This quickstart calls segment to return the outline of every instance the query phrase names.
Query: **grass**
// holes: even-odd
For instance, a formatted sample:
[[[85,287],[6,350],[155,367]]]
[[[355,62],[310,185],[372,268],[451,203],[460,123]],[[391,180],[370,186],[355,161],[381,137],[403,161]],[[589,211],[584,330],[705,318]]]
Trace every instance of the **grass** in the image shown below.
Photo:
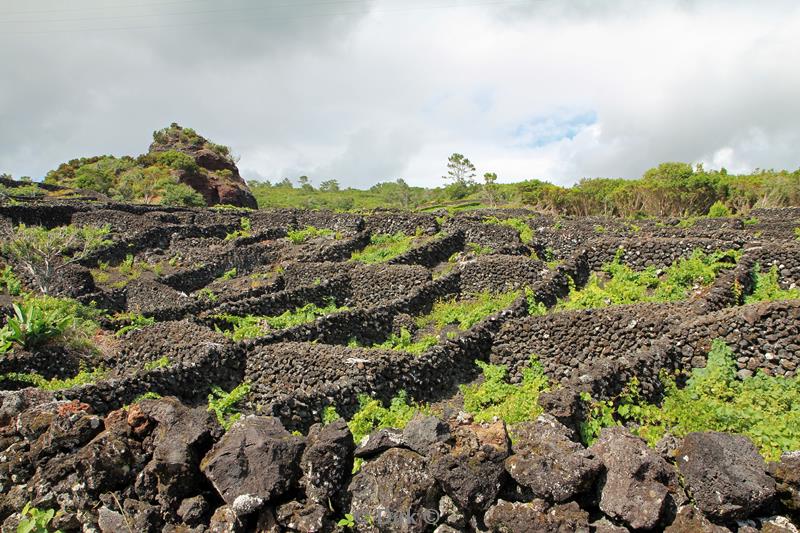
[[[405,235],[401,231],[394,234],[375,234],[371,236],[370,243],[364,249],[354,252],[351,256],[351,261],[358,261],[364,263],[379,263],[388,261],[405,253],[411,249],[414,237]]]
[[[484,291],[466,299],[458,300],[454,298],[442,300],[435,302],[430,313],[416,319],[416,325],[420,328],[433,328],[440,329],[453,324],[462,330],[468,329],[488,316],[509,307],[520,295],[520,291],[511,291],[499,294],[494,294],[488,291]]]
[[[800,289],[782,289],[779,283],[779,275],[777,266],[773,266],[768,272],[761,272],[761,265],[756,265],[754,270],[755,286],[752,294],[748,295],[745,299],[745,303],[749,304],[758,302],[784,300],[795,299],[800,299]]]
[[[534,230],[521,218],[513,218],[499,219],[491,215],[483,220],[483,224],[494,224],[507,226],[516,230],[523,244],[528,244],[533,241],[534,235]]]
[[[782,452],[800,449],[800,377],[775,377],[759,372],[754,376],[741,379],[737,378],[736,354],[720,339],[715,339],[709,352],[706,367],[694,369],[684,388],[678,388],[674,377],[662,372],[666,394],[660,405],[646,404],[641,395],[638,382],[634,379],[619,397],[607,402],[592,402],[591,415],[582,428],[583,439],[590,443],[602,426],[628,424],[652,446],[667,433],[680,439],[690,432],[713,431],[736,433],[748,436],[767,460],[778,461]]]
[[[208,396],[208,411],[214,413],[220,425],[227,431],[242,416],[235,407],[250,393],[250,384],[244,381],[229,392],[226,392],[218,386],[212,386],[211,392]]]
[[[535,420],[543,411],[538,401],[540,394],[550,389],[550,382],[537,358],[532,356],[528,367],[522,370],[522,381],[519,385],[510,384],[507,379],[507,367],[499,365],[493,365],[480,361],[475,361],[483,373],[483,380],[480,384],[462,385],[461,390],[464,395],[464,409],[473,414],[477,422],[491,422],[496,417],[503,420],[509,425],[524,421]]]
[[[360,443],[364,437],[377,430],[387,428],[403,429],[417,412],[430,413],[430,409],[425,405],[407,401],[408,397],[406,391],[401,391],[391,401],[387,408],[378,400],[362,394],[358,397],[360,408],[348,423],[349,428],[356,443]]]
[[[57,391],[94,383],[104,378],[107,372],[104,368],[97,368],[93,370],[81,370],[78,374],[71,378],[59,379],[60,378],[47,379],[36,373],[7,373],[0,376],[0,381],[14,381],[28,384],[41,389],[51,391]]]
[[[329,229],[319,229],[313,226],[309,225],[304,228],[295,230],[291,230],[287,232],[287,236],[293,244],[301,244],[310,240],[331,235],[335,235],[334,231]]]
[[[688,298],[693,291],[711,284],[721,270],[732,267],[740,257],[740,252],[733,251],[717,252],[707,254],[700,250],[694,250],[690,256],[676,261],[661,274],[654,266],[637,271],[622,263],[622,249],[620,249],[612,262],[604,264],[601,269],[605,275],[605,279],[593,272],[584,288],[579,289],[572,287],[566,300],[560,301],[556,308],[560,310],[586,309],[645,302],[669,302],[680,301]]]
[[[328,299],[322,308],[313,303],[307,304],[292,311],[288,311],[276,316],[257,316],[251,315],[241,316],[226,314],[217,314],[212,317],[226,322],[232,326],[231,330],[222,332],[227,336],[235,341],[263,336],[271,330],[280,330],[311,322],[322,316],[350,309],[344,306],[339,307],[332,299]]]

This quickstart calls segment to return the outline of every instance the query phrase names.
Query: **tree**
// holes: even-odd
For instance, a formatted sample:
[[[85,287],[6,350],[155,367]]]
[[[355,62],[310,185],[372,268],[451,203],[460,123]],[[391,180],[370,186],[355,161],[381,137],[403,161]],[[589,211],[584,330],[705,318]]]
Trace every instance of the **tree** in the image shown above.
[[[339,185],[337,180],[333,179],[328,180],[324,181],[320,184],[319,189],[320,191],[324,191],[337,192],[340,190]]]
[[[63,268],[86,258],[90,253],[112,242],[104,238],[110,233],[110,226],[106,225],[100,228],[91,226],[63,226],[49,230],[43,227],[20,224],[14,229],[11,239],[1,247],[3,256],[14,262],[29,274],[42,293],[47,294],[51,292],[54,279]]]
[[[454,184],[466,186],[474,184],[475,170],[475,166],[463,155],[458,153],[454,153],[448,158],[447,170],[447,175],[442,177],[447,180],[452,180]]]
[[[494,207],[496,203],[496,183],[497,177],[496,173],[488,172],[484,174],[484,184],[483,189],[484,195],[486,199],[490,206]]]

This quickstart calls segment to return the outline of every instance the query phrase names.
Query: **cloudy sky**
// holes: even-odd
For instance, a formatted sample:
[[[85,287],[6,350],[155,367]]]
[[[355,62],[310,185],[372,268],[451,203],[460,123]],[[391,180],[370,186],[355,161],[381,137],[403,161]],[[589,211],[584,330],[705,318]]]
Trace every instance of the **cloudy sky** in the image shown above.
[[[584,176],[637,177],[660,161],[702,162],[734,171],[800,167],[800,2],[793,0],[736,1],[578,0],[39,0],[28,2],[0,0],[0,171],[37,178],[66,159],[101,154],[138,154],[146,151],[152,132],[173,122],[192,127],[211,140],[232,146],[245,178],[271,180],[308,174],[316,184],[329,177],[356,188],[402,177],[413,185],[439,185],[448,154],[461,151],[475,163],[479,172],[495,171],[503,182],[538,178],[569,185]]]

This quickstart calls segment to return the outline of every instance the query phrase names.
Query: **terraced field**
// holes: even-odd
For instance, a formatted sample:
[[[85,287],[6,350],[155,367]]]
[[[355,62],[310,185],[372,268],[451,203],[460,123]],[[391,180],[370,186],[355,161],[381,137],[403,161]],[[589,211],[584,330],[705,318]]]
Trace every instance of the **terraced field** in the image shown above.
[[[19,202],[0,206],[0,225],[6,258],[0,300],[7,343],[0,358],[0,519],[13,531],[24,505],[57,511],[49,524],[64,531],[555,531],[795,531],[800,507],[800,386],[797,378],[800,364],[800,209],[753,210],[749,219],[649,220],[563,219],[523,210],[477,210],[451,215],[380,211],[365,215],[319,211],[164,208],[74,200]],[[37,224],[52,232],[98,227],[102,238],[90,248],[79,240],[63,249],[59,261],[75,260],[57,271],[45,297],[21,254],[11,250]]]

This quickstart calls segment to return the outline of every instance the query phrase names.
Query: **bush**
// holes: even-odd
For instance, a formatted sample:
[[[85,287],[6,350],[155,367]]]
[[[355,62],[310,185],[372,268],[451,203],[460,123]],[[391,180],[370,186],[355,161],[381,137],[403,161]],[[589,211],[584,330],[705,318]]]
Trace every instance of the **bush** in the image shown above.
[[[379,429],[390,428],[403,429],[417,412],[429,413],[429,408],[421,404],[409,403],[407,393],[402,390],[391,400],[389,407],[384,407],[380,401],[361,394],[358,399],[360,407],[348,423],[351,433],[356,444],[360,443],[364,437]]]
[[[198,166],[193,157],[192,157],[185,153],[174,150],[169,150],[167,151],[157,153],[156,160],[174,170],[193,171],[197,170]]]
[[[748,304],[765,301],[770,301],[796,299],[800,299],[800,289],[782,289],[779,283],[778,265],[774,265],[767,273],[762,273],[760,265],[756,265],[754,272],[755,286],[752,294],[747,296],[744,302]]]
[[[507,367],[498,365],[492,365],[479,360],[475,362],[483,371],[483,382],[472,385],[464,385],[460,387],[464,397],[464,408],[475,416],[477,422],[491,422],[496,416],[509,424],[534,420],[544,411],[538,402],[539,395],[550,388],[549,381],[536,357],[532,355],[529,367],[522,370],[522,382],[518,385],[510,384],[507,380]]]
[[[680,439],[690,432],[717,431],[745,434],[753,441],[767,460],[777,461],[783,452],[800,449],[800,377],[775,377],[759,372],[753,377],[738,379],[735,353],[720,339],[715,339],[709,352],[706,367],[694,369],[684,388],[678,388],[675,378],[662,372],[662,378],[666,392],[660,406],[646,403],[642,398],[637,381],[632,380],[626,390],[614,401],[602,402],[599,408],[595,405],[593,416],[586,422],[597,427],[627,423],[652,446],[667,433]]]
[[[211,392],[208,396],[208,411],[214,413],[220,425],[227,431],[242,416],[235,407],[239,403],[246,398],[250,391],[250,383],[244,382],[239,385],[229,392],[226,392],[218,386],[212,386]]]
[[[382,343],[371,346],[371,348],[382,349],[388,349],[406,352],[417,355],[424,353],[432,347],[438,344],[438,338],[433,335],[425,335],[419,341],[414,341],[412,335],[406,328],[402,328],[400,335],[392,334],[387,340]]]
[[[328,299],[325,306],[320,307],[313,303],[307,304],[292,311],[288,311],[276,316],[257,316],[249,315],[242,317],[234,315],[222,314],[214,315],[213,318],[224,321],[232,325],[232,330],[223,333],[233,340],[237,341],[245,339],[261,337],[271,330],[284,329],[315,321],[320,316],[347,310],[347,307],[338,307],[333,299]]]
[[[288,231],[287,236],[293,244],[300,244],[312,239],[335,234],[331,229],[320,229],[309,225],[302,229]]]
[[[163,190],[161,200],[162,204],[171,206],[200,207],[206,206],[206,202],[202,195],[190,186],[182,183],[169,182],[163,185]]]
[[[490,315],[509,307],[520,295],[519,291],[512,291],[495,295],[486,290],[470,298],[459,300],[454,298],[447,300],[440,300],[434,303],[432,310],[429,314],[417,318],[416,323],[419,328],[434,326],[440,329],[449,325],[457,325],[459,329],[464,330],[468,329]]]
[[[707,216],[710,218],[721,218],[730,217],[732,214],[728,208],[723,202],[718,200],[710,207]]]
[[[412,248],[413,237],[402,234],[402,231],[394,234],[375,234],[371,236],[370,244],[362,250],[352,253],[351,260],[366,263],[378,263],[388,261],[405,253]]]
[[[111,242],[105,238],[110,232],[110,225],[99,228],[90,226],[77,227],[73,226],[63,226],[49,230],[39,226],[28,226],[21,224],[15,228],[9,241],[1,246],[2,254],[25,270],[31,277],[42,293],[47,294],[52,291],[53,281],[61,270],[71,264],[83,260],[93,252]]]

